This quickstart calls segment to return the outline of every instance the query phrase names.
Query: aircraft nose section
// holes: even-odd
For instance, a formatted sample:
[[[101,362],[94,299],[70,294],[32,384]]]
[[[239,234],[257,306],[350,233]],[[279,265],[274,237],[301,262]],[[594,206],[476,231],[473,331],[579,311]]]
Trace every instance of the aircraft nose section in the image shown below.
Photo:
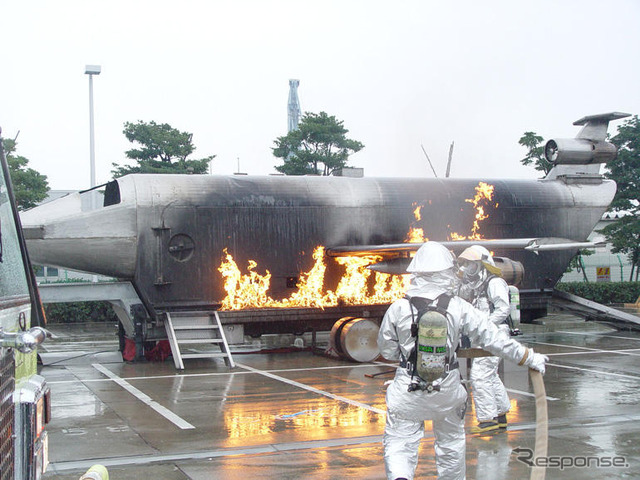
[[[55,266],[121,278],[132,278],[135,271],[137,239],[135,205],[120,204],[104,207],[100,193],[93,190],[80,193],[73,193],[21,213],[21,219],[30,257],[34,263]]]

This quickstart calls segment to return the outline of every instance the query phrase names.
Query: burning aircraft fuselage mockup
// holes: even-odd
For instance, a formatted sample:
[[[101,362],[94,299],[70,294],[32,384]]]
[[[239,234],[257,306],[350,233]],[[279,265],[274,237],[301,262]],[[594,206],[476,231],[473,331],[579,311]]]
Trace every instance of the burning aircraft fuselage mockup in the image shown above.
[[[525,266],[520,285],[522,312],[532,318],[546,312],[546,300],[570,261],[608,207],[616,191],[615,183],[592,172],[606,158],[566,153],[588,141],[597,146],[603,144],[609,119],[621,118],[619,113],[584,118],[583,136],[572,140],[577,145],[557,143],[548,146],[549,154],[560,158],[555,172],[540,180],[401,178],[370,178],[285,176],[129,175],[106,184],[100,206],[93,208],[89,197],[97,192],[75,193],[22,214],[33,262],[131,280],[151,319],[165,310],[196,309],[308,308],[373,303],[389,303],[402,294],[393,278],[404,278],[379,272],[396,271],[421,243],[409,243],[409,232],[422,229],[421,235],[410,241],[441,240],[458,253],[469,244],[483,242],[498,257],[506,257]],[[346,270],[345,259],[358,259],[360,270],[370,264],[362,284],[346,281],[359,292],[338,294]],[[311,300],[296,294],[303,284],[309,289]],[[244,288],[256,292],[256,299],[249,300]],[[325,304],[312,303],[323,296]],[[321,280],[314,278],[320,268]]]

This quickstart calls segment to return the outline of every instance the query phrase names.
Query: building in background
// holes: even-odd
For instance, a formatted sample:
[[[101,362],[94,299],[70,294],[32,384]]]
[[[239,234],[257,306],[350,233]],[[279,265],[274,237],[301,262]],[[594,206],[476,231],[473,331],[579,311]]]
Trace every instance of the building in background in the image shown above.
[[[615,282],[628,281],[631,270],[631,264],[626,254],[611,252],[611,247],[608,243],[605,248],[597,248],[592,255],[585,256],[581,256],[581,268],[564,274],[560,281],[563,282],[581,282],[585,281],[585,274],[589,282]],[[606,212],[602,218],[588,238],[589,241],[604,237],[599,231],[611,223],[628,214],[627,212]],[[582,270],[584,267],[584,274]]]

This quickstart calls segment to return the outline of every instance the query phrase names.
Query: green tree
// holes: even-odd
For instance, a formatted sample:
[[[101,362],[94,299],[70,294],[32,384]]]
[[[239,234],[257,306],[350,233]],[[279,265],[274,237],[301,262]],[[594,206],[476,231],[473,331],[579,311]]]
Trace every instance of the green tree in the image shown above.
[[[360,142],[346,138],[347,131],[342,122],[324,112],[317,114],[306,112],[300,121],[298,129],[290,132],[286,136],[278,137],[274,142],[276,146],[272,149],[274,156],[284,160],[284,164],[275,167],[279,172],[289,175],[321,174],[326,176],[345,166],[350,155],[361,150],[365,146]]]
[[[137,123],[125,122],[123,133],[129,141],[140,146],[124,152],[128,158],[137,162],[136,166],[120,166],[114,163],[112,173],[115,178],[132,173],[186,173],[203,174],[208,172],[209,164],[215,155],[210,156],[202,159],[192,160],[187,159],[195,150],[192,140],[192,134],[180,131],[167,124],[158,124],[154,121],[148,122],[137,121]]]
[[[14,192],[18,209],[22,210],[34,207],[46,198],[49,190],[47,177],[33,169],[28,167],[29,160],[22,156],[15,155],[17,144],[15,140],[9,139],[2,139],[2,143],[6,156]]]
[[[533,165],[536,170],[543,172],[545,176],[547,175],[553,166],[554,165],[545,159],[544,152],[544,147],[545,143],[543,137],[540,136],[533,132],[525,132],[521,138],[520,138],[518,143],[528,149],[528,153],[521,161],[522,164],[526,166]]]
[[[617,182],[617,191],[611,206],[613,211],[623,211],[627,213],[618,221],[599,231],[606,235],[607,239],[612,245],[612,252],[626,254],[632,266],[630,277],[630,282],[634,277],[637,282],[640,271],[640,167],[640,121],[637,114],[619,126],[616,135],[609,139],[618,149],[617,158],[607,163],[607,171],[604,175]]]
[[[545,177],[554,165],[545,159],[544,152],[544,146],[546,142],[543,137],[538,135],[534,132],[527,131],[523,134],[518,143],[528,149],[527,155],[519,161],[526,166],[533,165],[536,170],[544,172]],[[582,272],[584,281],[589,282],[583,267],[582,257],[592,255],[592,251],[584,249],[579,251],[572,259],[565,272],[570,272],[575,269]]]
[[[571,272],[575,270],[582,273],[584,282],[589,282],[585,269],[583,257],[593,255],[594,253],[592,250],[582,249],[572,258],[565,272],[567,273]]]
[[[631,265],[631,269],[629,281],[638,281],[638,276],[640,272],[639,264],[640,258],[640,221],[637,214],[632,214],[624,216],[614,223],[613,223],[598,231],[604,234],[611,245],[611,253],[621,253],[626,254]]]

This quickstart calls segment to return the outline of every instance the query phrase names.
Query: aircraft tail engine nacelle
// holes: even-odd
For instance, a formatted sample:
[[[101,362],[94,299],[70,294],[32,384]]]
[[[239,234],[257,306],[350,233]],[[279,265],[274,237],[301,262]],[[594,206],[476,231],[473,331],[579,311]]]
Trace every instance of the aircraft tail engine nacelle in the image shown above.
[[[574,165],[581,165],[606,163],[616,158],[617,152],[615,145],[605,141],[595,141],[582,138],[574,138],[572,139],[552,139],[547,142],[544,149],[545,157],[547,160],[555,165],[563,164]]]

